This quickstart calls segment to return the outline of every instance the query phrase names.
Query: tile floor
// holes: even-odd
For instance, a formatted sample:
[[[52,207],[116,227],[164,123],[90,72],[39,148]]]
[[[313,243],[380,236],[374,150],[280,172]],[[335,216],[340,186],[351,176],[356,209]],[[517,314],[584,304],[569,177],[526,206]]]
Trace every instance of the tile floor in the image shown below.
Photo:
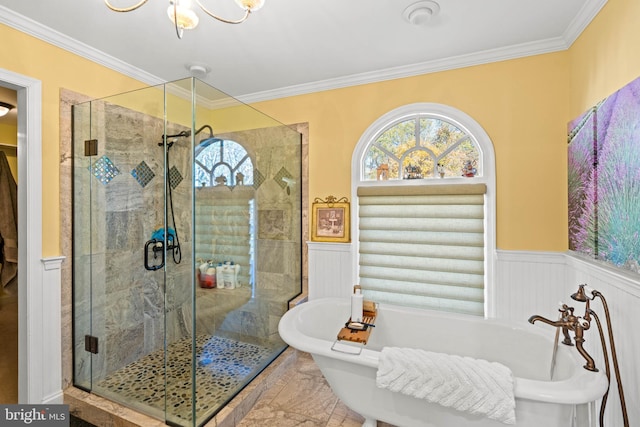
[[[347,408],[333,393],[310,355],[299,351],[296,363],[269,389],[264,393],[244,418],[238,423],[237,427],[287,427],[291,426],[314,427],[360,427],[364,421],[363,417]],[[394,427],[388,423],[378,422],[378,427]]]
[[[166,353],[160,349],[113,373],[95,386],[97,391],[107,397],[112,395],[118,398],[133,402],[139,402],[149,411],[155,412],[161,417],[166,404],[171,415],[176,418],[175,422],[180,423],[191,419],[192,406],[190,389],[191,379],[191,338],[186,338],[169,345]],[[269,348],[219,336],[199,335],[196,339],[196,351],[198,363],[196,369],[196,379],[198,386],[198,402],[197,411],[203,420],[222,404],[233,393],[241,387],[246,378],[251,377],[264,366],[265,360],[271,359],[275,350]],[[168,359],[166,368],[168,373],[167,380],[157,374],[164,371],[165,355]]]
[[[293,356],[294,360],[277,379],[267,381],[272,384],[262,393],[253,406],[241,420],[235,421],[233,416],[218,424],[216,420],[211,421],[206,425],[219,425],[240,427],[360,427],[364,421],[363,417],[347,408],[333,393],[321,372],[309,354],[291,349],[296,352]],[[70,427],[96,427],[91,424],[75,418]],[[377,427],[395,427],[386,423],[378,422]],[[109,422],[108,425],[134,425],[124,422],[113,423]],[[147,425],[136,422],[136,425]]]

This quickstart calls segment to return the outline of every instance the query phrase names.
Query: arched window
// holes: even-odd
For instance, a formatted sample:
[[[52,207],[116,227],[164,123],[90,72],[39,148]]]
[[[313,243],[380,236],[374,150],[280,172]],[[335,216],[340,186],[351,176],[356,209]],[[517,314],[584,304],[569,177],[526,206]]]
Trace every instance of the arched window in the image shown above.
[[[253,185],[253,165],[251,159],[243,146],[234,141],[215,138],[205,140],[195,148],[195,181],[199,187],[208,186],[213,186],[221,184],[231,186],[240,185]]]
[[[453,123],[439,116],[432,116],[427,113],[416,113],[389,123],[369,145],[363,161],[364,179],[369,180],[392,179],[411,179],[446,178],[472,174],[475,176],[481,174],[480,151],[471,136]]]
[[[401,107],[382,116],[367,129],[358,142],[352,158],[352,199],[355,205],[352,228],[357,249],[355,263],[358,281],[366,297],[375,301],[479,315],[491,315],[493,307],[490,294],[495,248],[495,178],[493,146],[487,134],[472,118],[457,109],[440,104],[420,103]]]

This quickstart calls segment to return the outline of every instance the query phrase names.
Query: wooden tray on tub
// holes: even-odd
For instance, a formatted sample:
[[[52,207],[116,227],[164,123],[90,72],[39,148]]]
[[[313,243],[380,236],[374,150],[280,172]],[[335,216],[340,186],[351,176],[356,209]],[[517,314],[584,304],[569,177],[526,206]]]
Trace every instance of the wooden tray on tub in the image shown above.
[[[374,307],[373,311],[363,311],[363,321],[359,324],[363,327],[353,327],[359,323],[352,324],[350,319],[338,333],[337,339],[347,341],[364,344],[366,345],[376,321],[377,312]]]

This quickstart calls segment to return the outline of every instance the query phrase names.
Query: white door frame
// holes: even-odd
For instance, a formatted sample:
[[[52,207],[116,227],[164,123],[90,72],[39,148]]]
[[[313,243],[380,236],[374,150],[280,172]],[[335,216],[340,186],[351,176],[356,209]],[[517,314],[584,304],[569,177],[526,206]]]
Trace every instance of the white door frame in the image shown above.
[[[44,354],[47,350],[43,348],[44,310],[61,310],[61,307],[45,307],[43,302],[42,241],[42,90],[41,81],[5,70],[0,68],[0,81],[4,86],[17,91],[18,117],[18,210],[19,217],[18,228],[18,306],[19,310],[18,379],[19,403],[43,403],[43,386],[46,376],[59,374],[55,372],[45,372]]]

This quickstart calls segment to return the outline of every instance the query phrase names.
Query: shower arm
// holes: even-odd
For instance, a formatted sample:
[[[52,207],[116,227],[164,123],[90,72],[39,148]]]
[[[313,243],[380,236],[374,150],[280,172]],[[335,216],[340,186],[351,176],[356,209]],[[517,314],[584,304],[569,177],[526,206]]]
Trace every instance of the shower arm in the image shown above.
[[[214,136],[214,134],[211,126],[209,125],[203,125],[203,126],[196,130],[194,134],[194,135],[198,135],[200,133],[205,129],[208,129],[209,131],[209,138],[213,138]]]
[[[165,139],[170,138],[186,137],[190,137],[191,136],[191,132],[190,130],[186,130],[178,133],[177,134],[167,135],[166,134],[162,136],[163,142],[162,142],[157,145],[163,145]],[[200,133],[205,129],[209,129],[209,136],[210,138],[214,137],[213,131],[211,126],[209,125],[204,125],[198,129],[194,132],[194,136],[199,134]]]

